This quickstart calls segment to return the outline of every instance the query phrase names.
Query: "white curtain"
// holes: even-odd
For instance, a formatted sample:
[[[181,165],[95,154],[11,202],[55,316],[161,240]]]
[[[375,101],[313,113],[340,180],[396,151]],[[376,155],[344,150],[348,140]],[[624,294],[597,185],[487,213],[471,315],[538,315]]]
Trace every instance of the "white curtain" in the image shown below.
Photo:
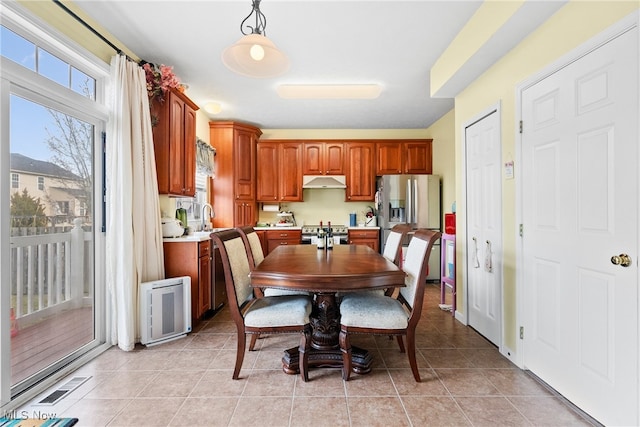
[[[117,344],[122,350],[131,351],[139,339],[138,318],[138,290],[140,283],[164,278],[164,266],[160,211],[151,123],[145,76],[143,69],[122,55],[115,55],[111,62],[111,114],[107,133],[106,150],[107,223],[106,238],[106,273],[108,318],[111,344]]]

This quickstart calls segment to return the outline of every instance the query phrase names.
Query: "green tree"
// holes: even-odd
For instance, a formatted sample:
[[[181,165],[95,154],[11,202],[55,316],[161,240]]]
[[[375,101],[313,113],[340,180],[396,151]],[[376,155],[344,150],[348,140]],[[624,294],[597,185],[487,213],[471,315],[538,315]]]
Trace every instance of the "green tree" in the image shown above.
[[[11,195],[10,206],[10,211],[12,222],[12,227],[42,227],[47,225],[48,221],[45,213],[45,209],[39,198],[35,198],[30,196],[26,188],[20,193],[17,191]]]

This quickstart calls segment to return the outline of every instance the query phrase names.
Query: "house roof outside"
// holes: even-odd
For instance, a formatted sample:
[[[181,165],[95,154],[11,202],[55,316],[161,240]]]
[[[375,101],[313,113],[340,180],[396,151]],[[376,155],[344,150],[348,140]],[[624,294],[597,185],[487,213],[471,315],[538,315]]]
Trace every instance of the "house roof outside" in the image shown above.
[[[34,159],[18,153],[10,153],[10,168],[11,172],[20,172],[34,175],[47,176],[72,180],[81,180],[81,177],[53,163]]]

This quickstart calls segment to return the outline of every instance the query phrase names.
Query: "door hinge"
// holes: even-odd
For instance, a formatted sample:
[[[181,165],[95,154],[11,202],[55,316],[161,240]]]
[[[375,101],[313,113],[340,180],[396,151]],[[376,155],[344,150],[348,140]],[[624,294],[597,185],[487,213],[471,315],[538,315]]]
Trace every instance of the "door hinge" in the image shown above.
[[[519,133],[522,134],[523,132],[523,122],[521,119],[519,122]]]
[[[519,224],[519,236],[522,237],[523,237],[523,224]]]
[[[524,328],[522,325],[519,329],[519,335],[520,339],[524,339]]]

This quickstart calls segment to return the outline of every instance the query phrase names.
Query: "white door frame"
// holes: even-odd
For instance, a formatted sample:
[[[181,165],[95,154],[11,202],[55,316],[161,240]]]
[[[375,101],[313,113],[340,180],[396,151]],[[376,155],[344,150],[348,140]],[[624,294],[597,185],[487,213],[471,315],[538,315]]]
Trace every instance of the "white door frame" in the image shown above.
[[[496,102],[498,103],[493,104],[463,123],[461,129],[461,135],[463,135],[463,156],[464,166],[462,169],[462,191],[465,201],[464,207],[465,211],[464,227],[465,233],[468,228],[468,214],[466,201],[467,197],[467,144],[466,129],[486,117],[493,113],[497,114],[499,123],[498,130],[498,136],[502,150],[502,124],[501,101]],[[468,325],[469,301],[468,295],[469,289],[468,279],[469,280],[467,259],[469,255],[466,250],[467,242],[465,236],[464,243],[458,240],[457,250],[463,249],[463,263],[458,263],[462,270],[464,279],[464,291],[462,294],[464,299],[461,305],[465,308],[464,314],[456,311],[455,318],[465,325]],[[503,348],[504,342],[504,269],[500,279],[500,338],[499,349],[500,353],[504,354]],[[501,247],[502,245],[501,255],[498,261],[499,268],[503,269],[504,262],[504,233],[501,233],[502,237]]]
[[[537,73],[528,78],[516,86],[516,104],[515,125],[516,133],[515,137],[516,165],[523,165],[522,152],[522,135],[519,131],[522,114],[522,95],[525,90],[543,80],[547,77],[579,59],[623,33],[634,27],[637,27],[640,20],[640,11],[634,11],[629,15],[558,59]],[[523,326],[524,309],[526,302],[523,297],[524,276],[523,259],[523,239],[517,239],[515,248],[516,278],[516,321],[517,329]],[[520,237],[519,227],[523,222],[523,184],[521,174],[521,168],[515,167],[516,189],[516,236]],[[519,367],[524,369],[524,350],[523,339],[517,339],[515,356],[512,361]],[[640,234],[637,239],[640,243]],[[640,319],[638,327],[640,331]]]

